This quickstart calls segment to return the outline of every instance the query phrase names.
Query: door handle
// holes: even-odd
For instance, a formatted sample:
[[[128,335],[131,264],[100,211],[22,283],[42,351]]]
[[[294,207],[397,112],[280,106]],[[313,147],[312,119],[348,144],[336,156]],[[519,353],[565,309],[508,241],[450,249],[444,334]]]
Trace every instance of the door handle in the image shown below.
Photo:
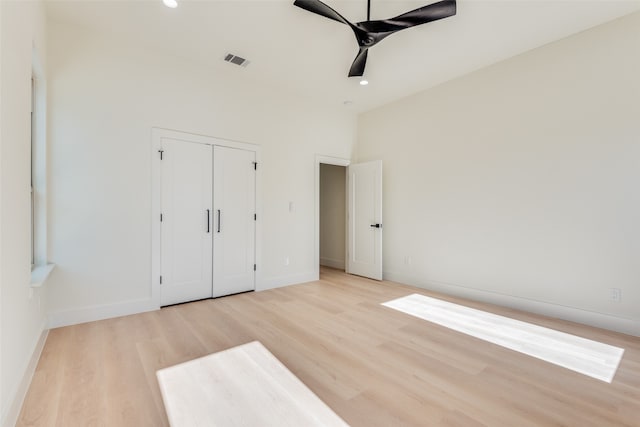
[[[382,224],[378,223],[374,224],[371,224],[370,227],[375,228],[382,228]]]
[[[221,229],[221,210],[218,209],[217,212],[217,217],[218,215],[217,222],[217,233],[220,233]]]
[[[210,233],[210,210],[208,209],[206,210],[207,216],[207,233]]]

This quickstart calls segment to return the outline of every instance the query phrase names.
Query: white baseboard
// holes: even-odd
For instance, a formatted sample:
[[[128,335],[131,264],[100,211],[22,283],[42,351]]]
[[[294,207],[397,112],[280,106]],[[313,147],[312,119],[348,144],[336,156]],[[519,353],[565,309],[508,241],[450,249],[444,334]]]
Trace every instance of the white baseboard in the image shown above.
[[[640,336],[640,321],[585,310],[573,307],[565,306],[481,290],[454,284],[430,281],[400,273],[390,272],[385,272],[383,279],[459,297],[517,309],[529,312],[589,325],[635,336]]]
[[[136,300],[119,303],[92,306],[74,310],[56,312],[49,314],[49,328],[54,328],[101,320],[129,315],[156,310],[160,308],[152,299],[145,299],[141,300]]]
[[[159,309],[160,307],[151,299],[136,300],[120,303],[92,306],[79,309],[55,312],[49,314],[48,325],[50,329],[66,326],[135,314]],[[313,272],[270,278],[259,281],[256,286],[256,291],[260,291],[317,280],[317,276]]]
[[[26,367],[23,377],[14,394],[14,396],[3,423],[1,424],[5,427],[14,427],[18,420],[23,403],[30,385],[47,338],[49,330],[44,328],[45,326],[43,323],[42,327],[42,331],[36,342],[35,347]]]
[[[342,270],[345,270],[345,261],[343,260],[339,260],[327,258],[320,258],[320,265],[323,266],[329,267]]]
[[[282,276],[271,278],[266,279],[262,279],[256,287],[256,291],[261,291],[281,287],[314,281],[316,281],[318,278],[317,274],[313,272],[304,273],[287,276]]]

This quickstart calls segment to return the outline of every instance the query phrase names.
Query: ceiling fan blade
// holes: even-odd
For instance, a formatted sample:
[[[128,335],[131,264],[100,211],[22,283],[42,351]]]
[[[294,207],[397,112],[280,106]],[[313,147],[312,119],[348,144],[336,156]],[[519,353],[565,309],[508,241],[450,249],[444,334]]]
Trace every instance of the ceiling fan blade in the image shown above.
[[[333,9],[319,0],[295,0],[294,5],[306,10],[320,15],[333,20],[343,23],[347,25],[352,26],[352,24],[343,17],[337,12]]]
[[[452,16],[456,14],[456,0],[444,0],[413,10],[390,19],[382,20],[359,22],[358,26],[366,29],[367,31],[380,33],[389,32],[393,32],[430,22]]]
[[[398,25],[403,25],[407,28],[413,26],[419,25],[452,16],[456,14],[456,0],[443,0],[414,10],[387,20]]]
[[[349,77],[360,76],[364,74],[368,51],[368,47],[361,47],[358,54],[353,62],[349,72]]]

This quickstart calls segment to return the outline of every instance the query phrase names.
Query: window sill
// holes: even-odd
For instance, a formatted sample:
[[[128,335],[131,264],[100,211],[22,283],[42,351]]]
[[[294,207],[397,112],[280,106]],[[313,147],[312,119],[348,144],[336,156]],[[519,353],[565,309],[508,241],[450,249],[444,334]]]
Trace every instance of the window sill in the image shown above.
[[[46,264],[44,265],[40,265],[33,268],[31,272],[31,281],[30,286],[33,288],[37,288],[42,286],[46,281],[48,277],[55,267],[55,264]]]

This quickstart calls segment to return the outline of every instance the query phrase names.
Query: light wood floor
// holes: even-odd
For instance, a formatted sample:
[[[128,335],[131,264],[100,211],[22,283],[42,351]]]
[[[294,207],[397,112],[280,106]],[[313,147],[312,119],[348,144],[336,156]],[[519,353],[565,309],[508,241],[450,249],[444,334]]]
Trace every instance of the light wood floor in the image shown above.
[[[477,426],[640,426],[640,338],[498,307],[465,301],[389,282],[376,282],[323,268],[320,281],[278,289],[180,305],[148,313],[51,330],[20,416],[18,426],[164,426],[167,422],[155,374],[159,369],[258,339],[333,410],[352,426],[396,426],[403,425],[472,427]],[[626,349],[614,382],[609,384],[381,306],[381,302],[416,292],[593,339]]]

